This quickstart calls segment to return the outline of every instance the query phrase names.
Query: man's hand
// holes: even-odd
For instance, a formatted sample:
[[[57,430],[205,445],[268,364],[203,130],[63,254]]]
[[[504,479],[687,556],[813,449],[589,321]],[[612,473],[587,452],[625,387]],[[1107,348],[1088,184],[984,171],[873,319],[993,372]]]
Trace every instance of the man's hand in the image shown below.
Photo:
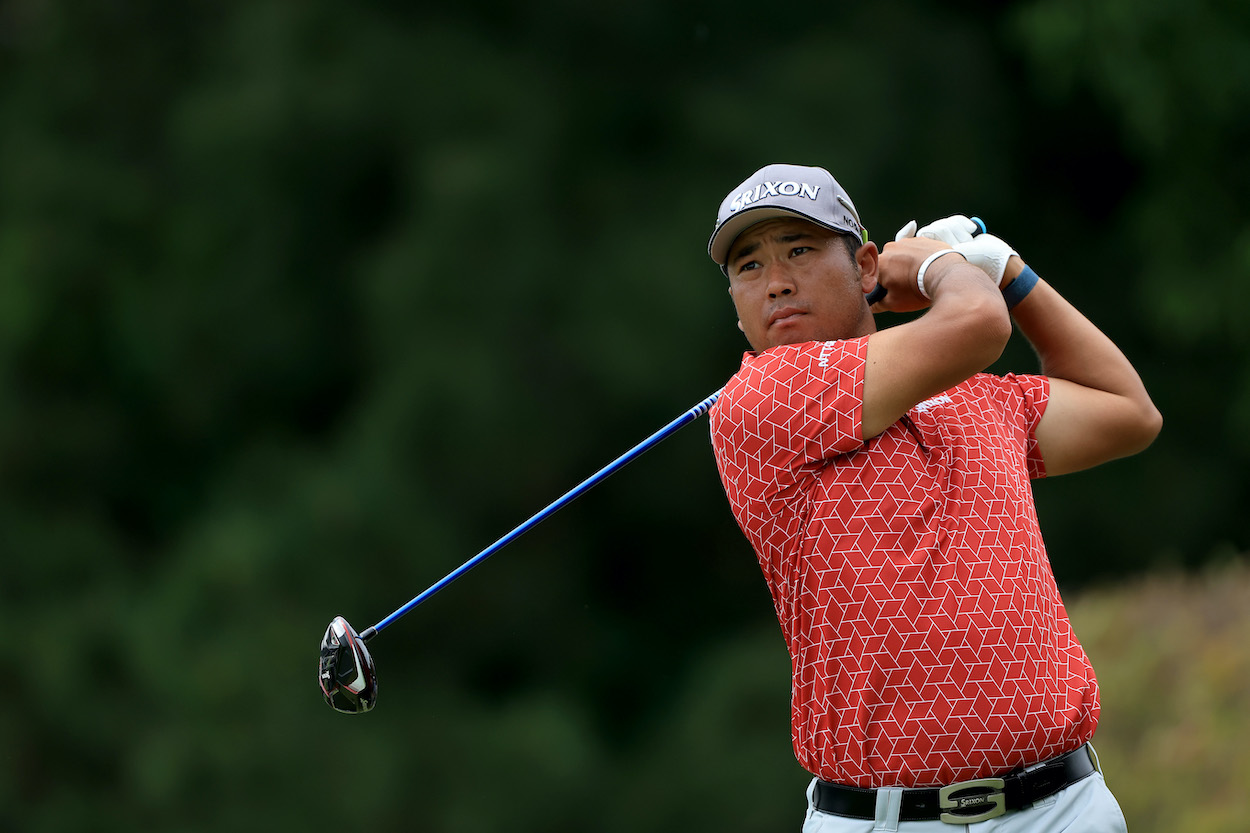
[[[969,378],[998,359],[1011,335],[1012,325],[1000,293],[982,271],[970,265],[942,241],[917,237],[886,243],[878,259],[878,281],[889,290],[884,300],[871,308],[875,311],[927,311],[913,320],[876,331],[869,337],[865,372],[862,421],[865,439],[878,435],[919,402]],[[917,271],[928,260],[923,282],[931,301],[918,288]]]
[[[917,229],[916,220],[911,220],[897,232],[895,241],[912,238],[929,238],[947,243],[990,277],[1001,288],[1011,280],[1004,281],[1010,259],[1019,256],[1010,245],[996,236],[984,233],[984,226],[976,220],[962,215],[953,215]],[[1012,270],[1012,279],[1024,265],[1019,260],[1016,268]]]
[[[920,293],[917,277],[918,269],[929,256],[937,252],[951,247],[935,239],[912,237],[885,244],[879,258],[878,282],[887,289],[886,297],[871,307],[873,311],[909,312],[926,309],[932,302]],[[938,264],[948,258],[940,258],[929,266],[935,275],[939,272]],[[955,260],[963,260],[955,255]]]
[[[981,269],[1000,289],[1004,287],[1004,277],[1012,257],[1019,259],[1018,254],[1003,240],[991,234],[981,234],[968,241],[955,244],[953,248],[965,256],[969,262]],[[1013,271],[1012,278],[1024,267],[1021,260],[1018,267]]]

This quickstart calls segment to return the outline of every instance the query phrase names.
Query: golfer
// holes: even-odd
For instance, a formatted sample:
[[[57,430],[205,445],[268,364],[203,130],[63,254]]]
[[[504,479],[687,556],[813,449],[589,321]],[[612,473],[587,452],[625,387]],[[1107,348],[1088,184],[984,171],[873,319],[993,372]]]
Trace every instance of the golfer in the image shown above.
[[[1125,821],[1088,745],[1100,715],[1095,672],[1072,629],[1053,576],[1036,517],[1029,479],[1073,472],[1140,451],[1154,441],[1162,422],[1136,371],[1118,348],[1003,242],[964,217],[948,217],[918,231],[912,222],[881,250],[869,241],[848,193],[822,168],[770,164],[725,196],[708,251],[727,276],[738,323],[751,347],[711,413],[712,442],[720,475],[736,519],[759,558],[792,659],[792,741],[798,761],[812,774],[804,833],[878,830],[943,833],[976,823],[975,831],[1124,831]],[[991,375],[983,371],[1002,355],[1013,321],[1041,358],[1037,375]],[[879,331],[873,313],[922,311],[906,322]]]

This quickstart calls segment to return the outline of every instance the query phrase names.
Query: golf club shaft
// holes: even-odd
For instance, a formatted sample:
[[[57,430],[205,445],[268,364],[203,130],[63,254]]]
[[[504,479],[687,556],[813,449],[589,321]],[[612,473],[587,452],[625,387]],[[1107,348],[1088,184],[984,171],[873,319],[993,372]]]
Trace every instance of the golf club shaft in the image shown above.
[[[361,638],[367,641],[401,617],[446,587],[505,546],[528,531],[612,474],[689,423],[707,413],[720,395],[718,390],[567,492],[562,496],[450,573],[442,579],[373,626],[360,633]]]

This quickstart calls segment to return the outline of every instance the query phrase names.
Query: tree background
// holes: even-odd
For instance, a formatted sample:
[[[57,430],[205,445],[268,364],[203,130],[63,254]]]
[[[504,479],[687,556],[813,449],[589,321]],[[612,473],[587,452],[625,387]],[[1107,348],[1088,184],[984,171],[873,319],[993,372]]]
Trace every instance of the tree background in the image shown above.
[[[0,8],[0,595],[8,622],[0,830],[289,830],[797,830],[806,780],[788,748],[788,662],[756,563],[724,503],[703,425],[688,428],[403,620],[372,645],[381,673],[380,708],[358,720],[331,713],[314,686],[315,647],[332,615],[369,626],[726,381],[745,347],[706,243],[720,198],[751,171],[774,160],[828,166],[853,196],[876,242],[908,220],[976,213],[1127,350],[1166,417],[1164,434],[1145,455],[1035,487],[1058,581],[1072,595],[1164,574],[1182,582],[1247,550],[1250,478],[1250,7],[1236,0],[1059,0],[938,6],[913,1],[764,7],[739,0],[613,4],[471,0],[440,8],[402,3],[6,1]],[[1033,370],[1032,354],[1014,343],[998,369]],[[1228,696],[1250,702],[1243,663]]]

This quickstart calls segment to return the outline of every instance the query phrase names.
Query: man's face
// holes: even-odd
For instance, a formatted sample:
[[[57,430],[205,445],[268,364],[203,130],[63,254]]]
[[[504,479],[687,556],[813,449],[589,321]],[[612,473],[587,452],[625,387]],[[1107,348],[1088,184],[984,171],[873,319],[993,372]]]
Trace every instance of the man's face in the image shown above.
[[[745,230],[732,244],[727,265],[731,294],[743,332],[755,351],[782,344],[850,338],[874,332],[876,327],[864,296],[876,284],[877,250],[873,243],[862,245],[853,259],[839,234],[799,218],[766,220]]]

